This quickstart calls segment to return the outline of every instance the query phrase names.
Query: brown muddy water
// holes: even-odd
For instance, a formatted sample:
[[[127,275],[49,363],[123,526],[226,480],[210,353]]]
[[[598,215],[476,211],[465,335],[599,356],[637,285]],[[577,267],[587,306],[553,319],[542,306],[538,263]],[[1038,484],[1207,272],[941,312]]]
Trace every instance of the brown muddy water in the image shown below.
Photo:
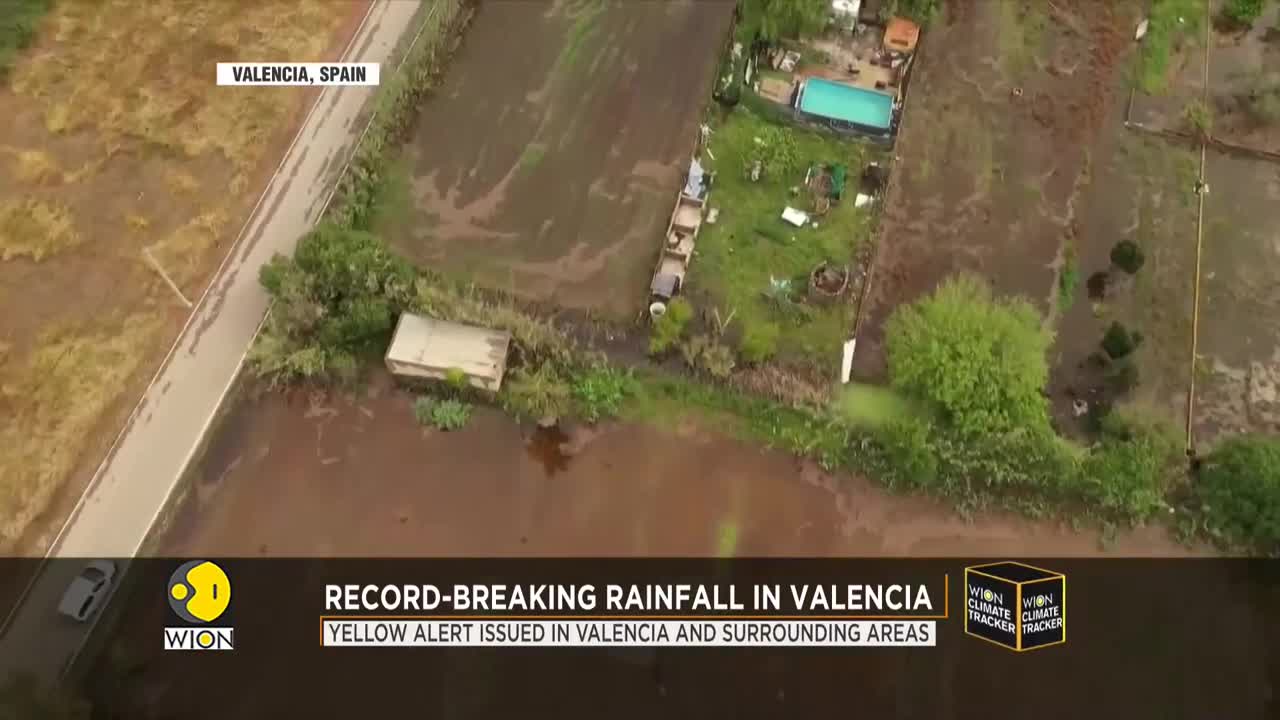
[[[737,556],[977,556],[996,555],[1085,556],[1104,553],[1098,535],[1000,514],[982,515],[970,523],[943,505],[926,499],[891,495],[862,479],[825,473],[812,463],[725,437],[691,423],[662,429],[636,424],[613,424],[561,432],[517,424],[494,410],[479,409],[465,429],[451,434],[423,429],[413,419],[410,396],[392,388],[384,377],[358,398],[268,394],[243,402],[231,412],[197,471],[196,484],[161,544],[161,554],[244,556],[482,556],[486,555]],[[1122,555],[1182,555],[1190,552],[1156,528],[1121,535],[1105,552]]]
[[[171,617],[162,593],[139,593],[88,678],[102,718],[145,718],[598,717],[603,707],[611,718],[800,717],[848,707],[853,717],[938,718],[1008,717],[1031,712],[1039,718],[1268,718],[1271,668],[1262,602],[1229,582],[1189,582],[1181,567],[1165,567],[1164,585],[1130,598],[1113,598],[1106,584],[1075,575],[1073,630],[1063,647],[1021,656],[963,636],[959,623],[940,622],[937,649],[516,650],[470,649],[330,652],[317,646],[306,607],[237,616],[234,653],[162,653],[158,633]],[[890,495],[856,478],[832,477],[783,453],[762,450],[690,424],[661,430],[639,425],[617,425],[556,435],[520,426],[493,411],[479,411],[465,430],[454,433],[423,432],[413,420],[409,398],[382,383],[366,396],[331,400],[268,395],[239,404],[214,439],[195,487],[160,551],[176,555],[708,555],[1098,555],[1098,536],[999,515],[985,515],[968,524],[941,504]],[[1154,530],[1121,536],[1112,554],[1180,554],[1188,552]]]

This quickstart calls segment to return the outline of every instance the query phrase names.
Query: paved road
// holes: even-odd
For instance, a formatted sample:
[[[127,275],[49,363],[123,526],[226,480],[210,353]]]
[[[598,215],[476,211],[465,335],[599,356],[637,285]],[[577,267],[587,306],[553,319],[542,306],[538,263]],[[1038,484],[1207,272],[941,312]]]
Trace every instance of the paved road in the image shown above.
[[[238,371],[268,307],[268,297],[258,283],[258,268],[277,252],[291,254],[298,238],[316,223],[353,148],[365,128],[360,115],[375,88],[368,87],[324,88],[224,263],[126,427],[51,549],[50,558],[128,558],[136,555],[194,453]],[[56,615],[55,606],[81,564],[57,559],[46,564],[0,636],[0,679],[15,669],[29,670],[48,680],[60,675],[82,646],[91,627]],[[397,42],[411,26],[420,0],[377,0],[344,54],[345,62],[388,62]],[[393,67],[383,66],[384,82]]]

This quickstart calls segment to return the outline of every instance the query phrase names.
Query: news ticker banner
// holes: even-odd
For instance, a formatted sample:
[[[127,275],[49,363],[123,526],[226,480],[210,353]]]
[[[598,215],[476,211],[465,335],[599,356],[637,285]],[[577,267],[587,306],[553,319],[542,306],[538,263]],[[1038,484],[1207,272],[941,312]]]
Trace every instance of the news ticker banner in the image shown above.
[[[1201,617],[1217,614],[1244,628],[1259,620],[1256,603],[1280,601],[1280,564],[1276,561],[1214,560],[920,560],[898,559],[256,559],[204,557],[110,561],[120,570],[119,589],[102,612],[120,618],[111,627],[168,650],[250,652],[267,645],[338,654],[383,648],[934,648],[958,644],[999,647],[1016,652],[1094,643],[1133,618],[1132,608],[1143,608],[1144,617]],[[55,560],[45,572],[70,581],[88,561]],[[0,581],[39,567],[33,561],[6,560]],[[1182,623],[1151,632],[1183,633]],[[8,589],[24,586],[18,581],[1,583]]]

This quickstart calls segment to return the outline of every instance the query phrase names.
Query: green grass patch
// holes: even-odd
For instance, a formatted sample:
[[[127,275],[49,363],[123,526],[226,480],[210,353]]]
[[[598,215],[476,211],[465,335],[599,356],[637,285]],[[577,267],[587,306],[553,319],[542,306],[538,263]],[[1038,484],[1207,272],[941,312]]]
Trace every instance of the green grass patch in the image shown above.
[[[1064,315],[1073,305],[1077,294],[1080,282],[1080,274],[1077,254],[1073,242],[1069,241],[1063,251],[1063,264],[1058,275],[1058,309]]]
[[[999,30],[999,56],[1001,66],[1008,80],[1021,79],[1034,68],[1036,55],[1040,52],[1048,19],[1043,3],[1024,4],[1013,0],[1000,0]]]
[[[416,420],[422,425],[432,427],[442,431],[454,431],[463,428],[467,423],[471,414],[471,406],[457,399],[440,399],[425,395],[417,398],[414,403],[413,409]]]
[[[574,68],[580,60],[585,43],[597,27],[596,21],[606,8],[607,4],[605,0],[577,0],[569,4],[569,11],[572,21],[565,42],[557,59],[555,67],[558,72]]]
[[[1140,90],[1150,94],[1160,94],[1168,88],[1170,59],[1183,42],[1197,43],[1203,33],[1205,17],[1205,0],[1154,0],[1150,11],[1148,31],[1141,41],[1141,48],[1138,56],[1135,82]]]
[[[716,159],[707,161],[717,176],[708,202],[721,210],[717,224],[704,226],[699,238],[698,254],[690,269],[689,288],[726,316],[732,311],[741,327],[776,334],[757,354],[770,356],[774,344],[779,360],[809,362],[816,358],[833,359],[848,329],[847,307],[841,304],[826,308],[804,302],[809,273],[822,262],[843,266],[850,264],[859,245],[869,239],[875,217],[866,209],[853,208],[857,178],[875,151],[864,143],[801,129],[776,126],[741,106],[718,125],[709,145]],[[807,188],[793,196],[791,188],[801,187],[810,164],[843,164],[849,179],[843,196],[814,227],[795,228],[780,218],[785,206],[809,211],[813,209]],[[759,159],[765,170],[760,182],[752,182],[747,175],[752,164]]]
[[[51,0],[0,0],[0,78],[5,77],[19,53],[34,40],[41,20],[52,6]]]
[[[535,142],[526,146],[519,159],[518,164],[520,171],[524,173],[529,173],[538,167],[546,156],[547,151],[547,147],[545,143],[539,143]]]
[[[835,408],[841,416],[857,427],[872,429],[885,427],[893,422],[909,418],[923,416],[922,408],[889,387],[852,382],[842,388],[836,400]]]

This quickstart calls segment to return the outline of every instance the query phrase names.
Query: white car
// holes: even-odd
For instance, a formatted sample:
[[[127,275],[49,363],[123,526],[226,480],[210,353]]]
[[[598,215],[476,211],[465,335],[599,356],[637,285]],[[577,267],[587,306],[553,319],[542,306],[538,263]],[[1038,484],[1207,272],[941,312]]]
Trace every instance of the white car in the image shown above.
[[[96,560],[90,562],[84,567],[65,592],[58,606],[59,613],[81,622],[91,617],[106,595],[116,572],[116,566],[114,562],[103,560]]]

